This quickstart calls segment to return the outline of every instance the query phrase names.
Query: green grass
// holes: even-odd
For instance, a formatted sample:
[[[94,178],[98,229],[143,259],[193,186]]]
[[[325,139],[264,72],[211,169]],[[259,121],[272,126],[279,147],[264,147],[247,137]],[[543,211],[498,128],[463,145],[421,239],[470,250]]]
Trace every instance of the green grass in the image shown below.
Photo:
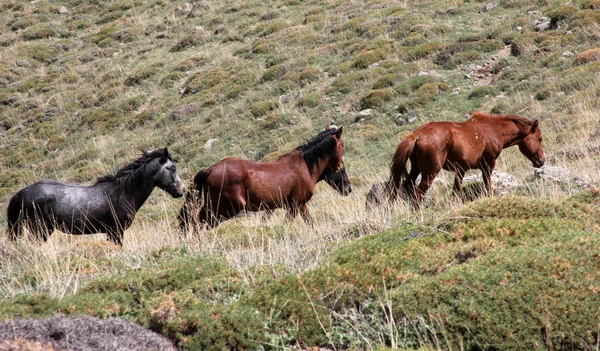
[[[395,147],[402,137],[428,121],[461,121],[472,110],[512,113],[541,120],[547,164],[570,168],[591,184],[599,184],[597,141],[593,135],[599,124],[598,1],[554,2],[501,1],[492,11],[481,11],[485,3],[298,1],[207,1],[194,3],[190,12],[183,12],[185,1],[139,0],[104,2],[81,0],[26,2],[11,0],[1,4],[0,82],[0,227],[6,228],[5,210],[9,198],[23,186],[47,178],[86,185],[137,157],[140,150],[169,146],[182,177],[189,181],[198,170],[228,156],[266,161],[293,149],[332,123],[344,126],[344,161],[353,184],[353,194],[345,199],[319,184],[308,207],[317,219],[314,228],[279,217],[263,222],[239,218],[218,229],[182,239],[171,226],[181,203],[156,190],[140,213],[122,251],[105,247],[102,239],[58,236],[45,245],[1,240],[1,318],[80,313],[131,318],[173,339],[184,348],[278,349],[294,345],[368,349],[383,347],[407,349],[594,349],[598,331],[592,313],[597,305],[598,199],[593,190],[576,193],[580,185],[532,181],[530,162],[514,148],[504,151],[495,169],[513,174],[522,184],[511,196],[482,199],[464,204],[451,196],[448,185],[440,185],[425,196],[424,211],[413,214],[404,201],[368,214],[363,199],[373,183],[385,180]],[[551,29],[536,33],[533,24],[541,15],[551,18]],[[413,125],[396,125],[394,116],[410,112],[418,118]],[[492,75],[475,82],[479,70]],[[58,14],[59,6],[67,6],[70,14]],[[203,144],[217,138],[210,151]],[[371,107],[371,116],[357,114]],[[438,178],[452,179],[443,171]]]

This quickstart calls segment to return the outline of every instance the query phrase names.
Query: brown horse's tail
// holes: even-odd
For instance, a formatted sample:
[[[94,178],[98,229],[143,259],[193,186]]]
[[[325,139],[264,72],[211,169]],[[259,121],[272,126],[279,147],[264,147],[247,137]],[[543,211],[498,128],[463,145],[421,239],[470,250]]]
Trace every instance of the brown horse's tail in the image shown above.
[[[186,231],[190,225],[196,225],[199,223],[198,216],[201,206],[203,184],[205,183],[210,173],[209,171],[201,170],[196,175],[194,178],[194,186],[186,192],[183,205],[179,212],[178,219],[181,230]]]
[[[405,137],[398,146],[392,160],[392,164],[390,170],[390,177],[388,183],[388,188],[391,199],[396,199],[398,196],[402,180],[408,178],[407,163],[412,154],[417,141],[419,137],[414,133]]]

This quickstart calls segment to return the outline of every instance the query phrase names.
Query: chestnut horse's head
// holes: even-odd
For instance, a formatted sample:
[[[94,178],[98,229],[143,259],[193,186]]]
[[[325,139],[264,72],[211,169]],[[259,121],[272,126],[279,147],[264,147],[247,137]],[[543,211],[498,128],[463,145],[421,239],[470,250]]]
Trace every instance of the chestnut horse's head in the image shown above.
[[[335,189],[343,196],[349,195],[352,191],[351,183],[349,179],[346,171],[343,165],[339,172],[335,173],[329,165],[318,180],[318,181],[325,180],[331,187]]]
[[[538,120],[535,120],[531,126],[530,130],[526,137],[519,143],[518,142],[519,149],[523,155],[525,155],[532,163],[534,167],[538,168],[543,166],[545,161],[544,152],[542,144],[542,136],[541,131],[538,125]]]
[[[332,155],[329,162],[329,166],[333,169],[335,173],[339,173],[343,167],[343,160],[342,162],[344,143],[341,137],[343,131],[342,127],[338,127],[340,128],[335,129],[334,134],[332,134],[336,144],[335,146],[335,150]]]

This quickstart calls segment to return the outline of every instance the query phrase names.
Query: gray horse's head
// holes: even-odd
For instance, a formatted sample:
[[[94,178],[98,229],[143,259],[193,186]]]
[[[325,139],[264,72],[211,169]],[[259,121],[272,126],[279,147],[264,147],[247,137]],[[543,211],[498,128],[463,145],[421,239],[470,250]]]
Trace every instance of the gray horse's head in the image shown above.
[[[149,165],[153,170],[156,169],[154,177],[154,185],[164,190],[176,199],[182,196],[184,188],[182,180],[178,174],[173,160],[166,147],[162,151],[162,156],[152,161]]]

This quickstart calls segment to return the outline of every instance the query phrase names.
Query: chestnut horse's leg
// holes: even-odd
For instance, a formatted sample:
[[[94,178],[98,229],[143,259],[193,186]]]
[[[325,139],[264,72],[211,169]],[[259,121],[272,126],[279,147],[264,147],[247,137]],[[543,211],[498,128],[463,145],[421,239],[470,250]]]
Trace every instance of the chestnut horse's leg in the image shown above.
[[[455,176],[453,190],[454,195],[458,197],[462,197],[462,182],[466,171],[461,168],[457,168],[455,171]]]
[[[313,225],[313,220],[309,212],[306,204],[302,204],[298,206],[298,208],[302,217],[307,224]]]
[[[485,196],[492,196],[493,194],[491,179],[492,174],[495,167],[495,160],[492,161],[484,162],[481,168],[482,172],[482,176],[484,185],[484,191],[486,192]]]
[[[409,175],[407,179],[406,178],[403,185],[404,187],[405,193],[410,197],[414,197],[414,194],[416,182],[418,176],[421,172],[416,162],[416,161],[411,160],[411,169]]]
[[[421,206],[422,199],[424,195],[430,187],[433,182],[439,171],[440,170],[429,173],[422,173],[422,178],[414,194],[413,201],[413,205],[416,210],[420,210]]]

